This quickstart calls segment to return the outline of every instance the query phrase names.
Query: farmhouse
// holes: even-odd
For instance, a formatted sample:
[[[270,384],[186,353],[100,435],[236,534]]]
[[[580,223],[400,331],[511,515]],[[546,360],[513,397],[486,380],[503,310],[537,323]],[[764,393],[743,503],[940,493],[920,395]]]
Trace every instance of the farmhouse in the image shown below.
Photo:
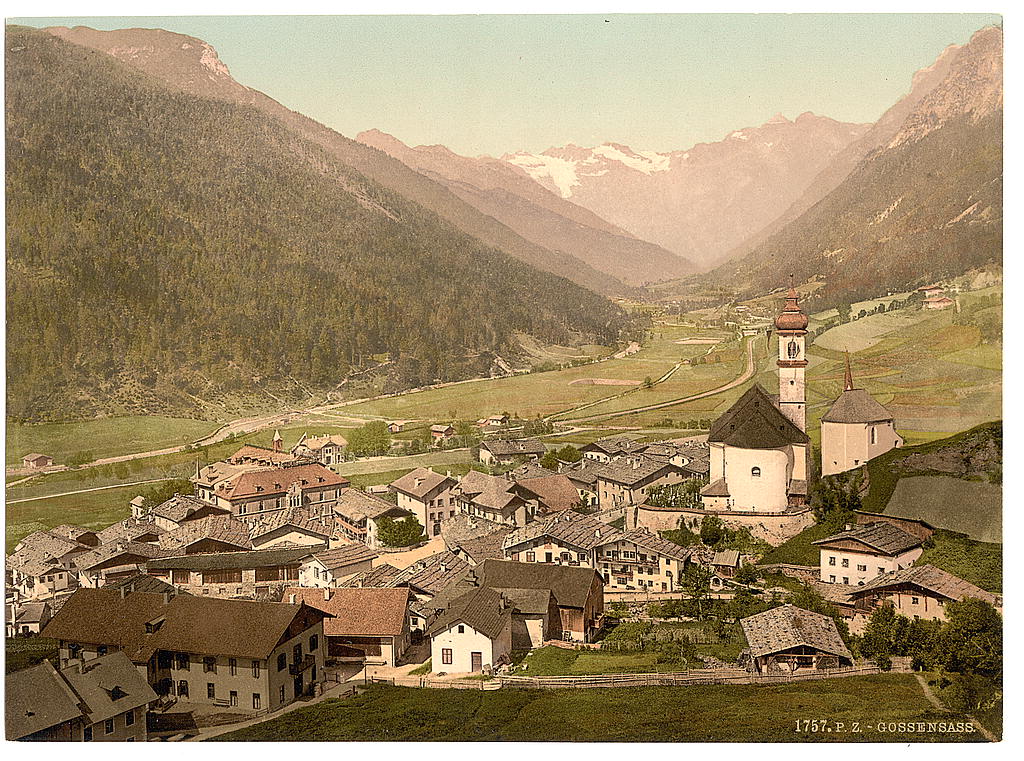
[[[903,438],[896,432],[894,416],[865,390],[854,388],[849,356],[847,352],[844,390],[821,420],[821,441],[822,475],[829,475],[857,468],[874,458],[903,444]]]
[[[104,589],[81,589],[74,593],[43,630],[43,636],[58,640],[58,657],[62,668],[77,662],[87,663],[110,652],[122,651],[145,677],[158,696],[171,696],[182,702],[229,707],[233,710],[275,709],[312,692],[316,683],[322,681],[325,656],[323,629],[324,613],[305,605],[220,599],[202,596],[163,594]]]
[[[559,472],[567,477],[577,491],[580,505],[586,507],[591,507],[597,505],[599,501],[598,495],[597,478],[601,463],[596,459],[584,457],[578,462]]]
[[[454,436],[456,432],[453,426],[449,424],[436,424],[430,426],[430,432],[432,440],[436,447]]]
[[[369,549],[376,550],[383,546],[379,532],[379,523],[385,517],[396,521],[415,516],[412,512],[377,496],[366,493],[354,488],[343,490],[333,508],[336,526],[342,534],[352,540],[365,544]]]
[[[148,739],[147,724],[147,710],[157,697],[145,678],[123,653],[116,652],[82,663],[73,665],[59,671],[48,661],[7,675],[5,704],[6,736],[8,740],[37,741],[133,741],[144,742]]]
[[[51,617],[51,609],[49,603],[45,601],[21,603],[8,602],[6,606],[6,633],[8,637],[38,635]]]
[[[887,601],[893,605],[897,613],[913,619],[946,620],[945,607],[950,602],[971,598],[986,602],[1000,610],[1002,606],[1001,598],[932,565],[925,564],[885,573],[851,592],[855,614],[866,617]]]
[[[356,574],[371,570],[372,561],[379,556],[363,544],[355,542],[308,554],[303,558],[299,573],[299,585],[305,587],[338,587],[340,581]]]
[[[792,672],[807,669],[826,669],[852,665],[852,656],[839,634],[834,621],[827,616],[798,608],[787,604],[759,614],[742,619],[740,623],[749,647],[749,657],[757,673]]]
[[[930,310],[943,310],[955,305],[956,301],[944,296],[935,296],[924,299],[923,304],[924,308]]]
[[[330,615],[323,624],[327,643],[327,657],[331,660],[390,666],[397,665],[410,644],[410,630],[408,610],[410,593],[407,588],[369,588],[311,589],[300,587],[286,589],[283,600],[291,604],[303,603]]]
[[[545,455],[546,449],[544,444],[537,440],[523,439],[515,440],[494,440],[482,442],[479,447],[479,461],[485,465],[504,464],[513,464],[517,459],[536,460]]]
[[[39,469],[51,466],[54,462],[53,458],[47,455],[38,453],[29,453],[22,458],[23,467],[30,469]]]
[[[856,527],[848,525],[843,532],[814,542],[820,549],[820,577],[823,582],[860,586],[880,575],[910,567],[923,551],[921,539],[888,522],[878,521]]]
[[[457,512],[456,500],[453,490],[458,483],[449,476],[442,475],[428,468],[417,468],[392,482],[388,488],[397,494],[398,506],[411,512],[425,529],[428,539],[441,533],[444,521],[453,518]]]
[[[584,567],[594,569],[598,567],[599,548],[623,536],[620,531],[589,516],[569,511],[546,519],[535,521],[506,535],[502,547],[506,559],[527,563],[542,563]]]

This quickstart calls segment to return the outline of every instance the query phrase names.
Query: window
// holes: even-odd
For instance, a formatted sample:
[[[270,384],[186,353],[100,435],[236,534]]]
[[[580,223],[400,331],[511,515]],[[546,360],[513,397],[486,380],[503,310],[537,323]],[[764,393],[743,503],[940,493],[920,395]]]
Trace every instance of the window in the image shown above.
[[[229,658],[229,672],[231,676],[237,676],[237,660],[234,658]]]
[[[134,709],[126,712],[125,715],[125,724],[127,728],[135,724],[135,714]]]
[[[114,731],[114,718],[110,718],[105,720],[104,725],[104,734],[112,734]]]
[[[565,562],[570,562],[572,558],[571,553],[567,552],[562,552],[564,553],[561,553],[560,559]]]
[[[847,568],[849,567],[849,559],[847,558],[843,558],[841,563],[842,567]]]
[[[828,561],[829,566],[835,566],[836,564],[836,557],[834,556],[829,556],[829,563]]]
[[[917,597],[912,597],[911,600],[911,604],[914,605],[918,605],[919,603],[919,598]]]
[[[176,665],[177,669],[186,671],[190,670],[190,662],[189,657],[187,653],[175,653]]]
[[[252,676],[255,678],[259,678],[260,674],[260,662],[257,660],[252,660]]]
[[[97,648],[97,655],[100,656],[106,655],[108,651],[108,647],[105,645],[99,645]]]
[[[464,625],[460,625],[462,624],[458,625],[458,632],[459,634],[463,634],[465,630],[464,629]]]
[[[792,359],[796,359],[799,354],[799,346],[795,340],[791,340],[787,346],[787,350],[788,358]]]
[[[849,583],[849,578],[847,577],[843,577],[843,579],[842,583],[848,585]]]
[[[302,660],[302,647],[301,642],[293,645],[293,664],[299,664]]]
[[[257,710],[261,708],[261,697],[260,693],[252,693],[252,707]]]
[[[287,665],[287,657],[285,653],[279,653],[277,660],[277,670],[281,671],[285,669]]]
[[[184,680],[180,680],[178,683],[178,687],[177,694],[180,697],[189,697],[189,691],[188,682]]]
[[[532,551],[528,551],[527,553],[526,551],[526,561],[529,562],[535,562],[536,558],[536,554]]]
[[[215,699],[215,683],[207,683],[207,694],[209,699]]]
[[[867,570],[867,566],[858,564],[857,567],[858,572],[866,572]]]
[[[442,664],[448,665],[452,664],[452,649],[448,648],[442,648]]]
[[[91,726],[85,726],[83,733],[83,741],[93,741],[93,730]]]
[[[310,638],[309,644],[309,648],[310,652],[314,652],[318,650],[319,641],[318,636],[314,634]]]
[[[884,574],[885,572],[885,571],[884,567],[878,567],[877,569],[879,574]]]
[[[233,690],[229,692],[229,706],[238,706],[238,692]]]
[[[761,475],[761,468],[756,466],[751,468],[751,478],[759,478]]]
[[[279,702],[284,704],[285,700],[285,686],[281,685],[279,689]]]
[[[830,583],[835,583],[836,581],[836,576],[834,575],[830,575],[830,578],[829,576]]]
[[[216,673],[217,669],[215,656],[205,656],[203,659],[203,669],[204,673]]]

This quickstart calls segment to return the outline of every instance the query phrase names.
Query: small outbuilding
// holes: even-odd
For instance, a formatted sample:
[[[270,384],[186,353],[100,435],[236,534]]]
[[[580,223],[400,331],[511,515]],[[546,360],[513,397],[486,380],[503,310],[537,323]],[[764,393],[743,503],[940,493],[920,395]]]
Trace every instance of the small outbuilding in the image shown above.
[[[22,463],[25,468],[35,469],[39,469],[51,466],[54,461],[52,457],[44,454],[36,453],[31,453],[26,455],[22,459]]]
[[[835,623],[830,617],[787,604],[771,610],[742,619],[740,623],[749,647],[749,656],[755,672],[762,673],[790,673],[805,669],[829,669],[852,665],[852,655],[840,636]]]

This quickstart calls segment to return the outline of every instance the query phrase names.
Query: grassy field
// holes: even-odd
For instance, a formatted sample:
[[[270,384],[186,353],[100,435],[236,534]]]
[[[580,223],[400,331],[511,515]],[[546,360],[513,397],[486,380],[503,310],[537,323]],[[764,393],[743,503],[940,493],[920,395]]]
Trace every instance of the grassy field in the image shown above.
[[[965,721],[964,717],[935,711],[912,674],[887,674],[770,686],[717,686],[568,690],[440,690],[376,686],[353,698],[328,700],[214,739],[222,741],[355,741],[554,741],[577,742],[816,742],[841,741],[884,742],[982,741],[978,733],[879,732],[879,723],[919,721]],[[815,718],[843,723],[843,731],[811,733],[797,731],[798,720]],[[856,721],[860,732],[851,731]]]
[[[132,416],[67,423],[53,423],[26,425],[8,422],[6,433],[6,465],[20,464],[21,457],[30,452],[40,452],[54,457],[56,464],[63,464],[70,455],[88,450],[96,459],[134,453],[161,449],[187,444],[215,430],[220,425],[214,422],[156,416]]]
[[[932,537],[931,546],[926,548],[916,564],[931,564],[968,581],[983,589],[1001,594],[1003,588],[1002,567],[1002,544],[979,542],[961,534],[939,529]]]
[[[860,352],[875,345],[886,335],[906,328],[928,318],[930,314],[926,311],[905,309],[896,311],[872,315],[833,327],[816,337],[813,344],[823,348],[838,351]]]
[[[890,514],[923,519],[937,526],[966,534],[974,539],[984,542],[1002,542],[1002,489],[1000,485],[979,481],[965,480],[949,476],[934,475],[930,476],[914,476],[900,479],[887,505],[885,512]]]
[[[27,668],[57,655],[57,641],[52,639],[39,637],[5,637],[5,672],[9,673]]]
[[[833,533],[825,526],[817,524],[808,528],[767,553],[759,562],[765,564],[782,563],[800,565],[818,565],[820,561],[820,549],[811,543],[825,538]]]

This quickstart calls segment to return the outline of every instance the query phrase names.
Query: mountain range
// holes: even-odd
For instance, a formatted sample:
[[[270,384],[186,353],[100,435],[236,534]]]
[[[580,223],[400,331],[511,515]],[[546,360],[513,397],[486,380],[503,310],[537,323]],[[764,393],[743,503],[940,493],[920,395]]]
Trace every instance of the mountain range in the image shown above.
[[[816,176],[836,156],[870,129],[870,125],[844,123],[805,112],[792,121],[779,114],[763,125],[735,130],[719,142],[698,144],[686,149],[662,153],[636,150],[613,142],[589,148],[569,144],[537,154],[523,153],[504,154],[502,161],[522,169],[546,188],[643,239],[656,243],[706,269],[720,262],[753,231],[770,224],[805,192]]]
[[[696,287],[705,287],[710,283],[727,284],[741,295],[755,295],[779,286],[780,275],[792,273],[801,281],[819,281],[812,301],[829,306],[914,287],[992,263],[1002,263],[1002,29],[989,27],[976,32],[966,45],[948,47],[931,67],[917,74],[910,94],[890,108],[858,143],[836,158],[814,181],[818,193],[831,188],[812,203],[802,200],[748,251],[703,277]]]

